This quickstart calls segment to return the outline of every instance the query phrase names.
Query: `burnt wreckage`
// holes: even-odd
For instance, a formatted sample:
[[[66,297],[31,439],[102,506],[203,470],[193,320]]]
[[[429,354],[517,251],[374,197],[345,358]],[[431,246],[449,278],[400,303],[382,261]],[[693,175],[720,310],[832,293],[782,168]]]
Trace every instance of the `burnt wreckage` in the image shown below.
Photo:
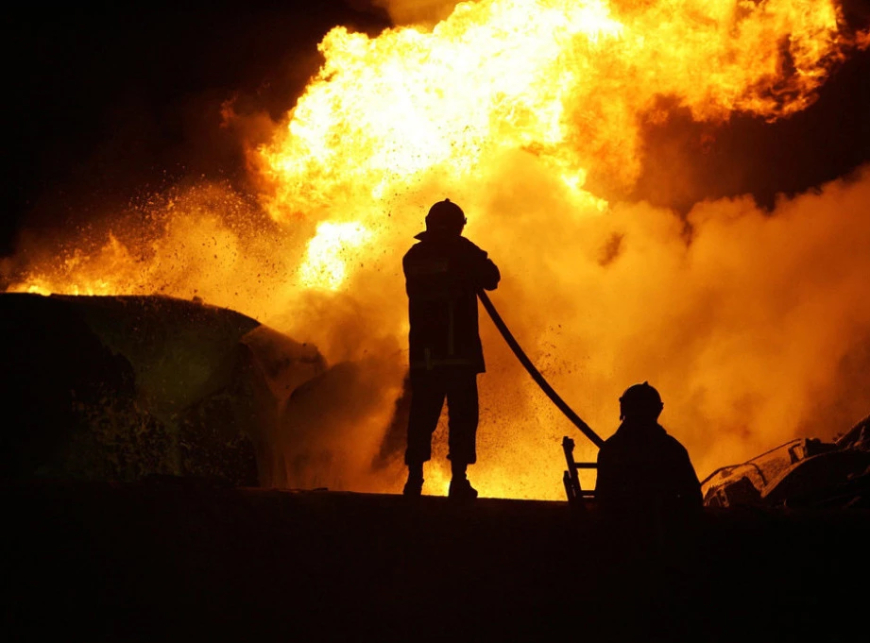
[[[712,507],[745,506],[799,508],[870,508],[870,415],[854,426],[846,433],[831,443],[812,438],[796,438],[745,462],[719,468],[701,482],[705,506]]]

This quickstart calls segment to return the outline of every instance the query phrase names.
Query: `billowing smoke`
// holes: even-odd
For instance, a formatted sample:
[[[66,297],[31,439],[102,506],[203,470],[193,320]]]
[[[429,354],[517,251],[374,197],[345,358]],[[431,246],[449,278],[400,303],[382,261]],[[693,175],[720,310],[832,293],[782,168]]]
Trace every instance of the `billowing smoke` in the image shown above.
[[[555,187],[547,199],[539,190],[551,180],[529,159],[518,157],[495,171],[480,204],[467,204],[470,237],[488,249],[504,273],[502,285],[491,297],[549,381],[601,435],[608,436],[617,426],[618,396],[629,384],[649,380],[666,400],[662,422],[687,445],[701,474],[799,435],[831,438],[866,414],[870,381],[870,300],[866,295],[866,275],[870,273],[870,170],[866,169],[763,211],[748,196],[697,204],[684,220],[669,210],[642,204],[618,204],[606,215],[572,217],[557,226],[540,222],[549,211],[566,208]],[[291,485],[389,490],[396,483],[401,453],[393,453],[392,468],[375,476],[371,471],[400,391],[406,357],[402,327],[405,311],[397,248],[370,271],[363,270],[343,292],[299,295],[292,290],[294,242],[232,227],[223,204],[213,210],[173,217],[138,262],[117,239],[72,267],[82,274],[92,261],[97,273],[120,278],[111,288],[130,293],[158,291],[252,312],[265,323],[318,346],[338,369],[295,396],[288,408],[293,429],[286,436]],[[525,374],[485,317],[481,323],[489,372],[481,378],[480,463],[473,471],[482,488],[493,495],[551,497],[559,495],[560,438],[575,432]],[[410,231],[425,208],[421,205],[401,227]],[[579,435],[580,457],[595,457]],[[436,462],[429,478],[442,475]]]
[[[374,153],[362,148],[350,161],[333,150],[354,150],[367,123],[335,120],[323,128],[313,117],[335,111],[346,117],[367,94],[332,91],[344,70],[336,64],[276,131],[272,148],[258,148],[268,117],[227,108],[225,123],[243,134],[256,122],[251,181],[261,192],[248,195],[235,184],[206,181],[162,193],[106,224],[66,241],[67,253],[28,245],[3,268],[14,289],[90,293],[162,293],[234,308],[319,349],[332,368],[291,395],[286,407],[285,465],[277,485],[397,492],[401,483],[402,384],[406,369],[406,304],[400,262],[432,203],[447,196],[464,207],[469,220],[466,235],[487,250],[504,276],[491,298],[529,355],[564,398],[604,438],[618,426],[618,397],[628,385],[649,380],[664,397],[663,425],[687,445],[700,476],[800,435],[830,438],[867,414],[870,379],[870,301],[865,293],[870,270],[870,166],[831,181],[807,181],[762,207],[749,193],[755,184],[738,169],[731,185],[691,174],[691,160],[653,138],[681,106],[647,100],[656,93],[647,86],[631,92],[641,106],[636,111],[600,97],[620,95],[604,68],[591,74],[606,90],[541,84],[547,97],[577,94],[593,101],[593,108],[570,110],[571,137],[543,144],[523,129],[528,122],[556,123],[510,102],[509,84],[491,100],[505,115],[456,140],[475,142],[473,173],[449,161],[431,171],[421,154],[408,156],[408,166],[371,164],[401,157],[401,144],[388,141]],[[488,371],[480,380],[479,463],[469,472],[484,495],[550,498],[561,497],[561,438],[575,431],[528,378],[484,315],[481,321]],[[797,115],[813,100],[785,92],[767,101],[778,87],[765,75],[766,85],[728,95],[780,116],[793,99]],[[428,25],[456,3],[409,3],[385,2],[396,22]],[[436,460],[427,469],[427,492],[438,493],[445,487],[446,426],[436,433]],[[281,152],[294,128],[318,134],[303,161]],[[716,153],[716,136],[730,132],[726,108],[719,106],[700,137]],[[335,38],[343,52],[363,60],[368,41]],[[414,48],[419,65],[430,62],[419,34],[394,36]],[[579,459],[595,459],[594,449],[577,434]],[[621,62],[619,47],[608,62],[642,76],[637,66]],[[734,146],[745,156],[758,141],[747,136]],[[613,140],[602,133],[607,123],[626,123]],[[396,70],[386,64],[372,76],[389,81]],[[585,39],[571,51],[575,65],[587,48]],[[701,111],[707,95],[723,98],[709,87],[693,109]],[[741,156],[732,150],[721,163],[734,166]],[[491,124],[497,136],[475,140]],[[770,127],[759,116],[752,127]],[[607,173],[625,175],[607,184]],[[432,99],[451,95],[440,87]],[[765,189],[777,192],[776,176]],[[684,129],[696,126],[690,113]]]
[[[629,385],[647,380],[659,389],[666,403],[662,422],[687,445],[702,476],[725,463],[744,459],[796,436],[832,438],[868,413],[870,302],[866,296],[865,276],[870,268],[870,169],[790,200],[783,199],[772,212],[761,211],[749,196],[697,204],[683,221],[668,210],[641,204],[618,204],[607,216],[580,218],[565,226],[539,226],[536,217],[564,205],[518,187],[493,195],[493,209],[511,213],[509,229],[487,232],[495,257],[507,257],[508,278],[493,299],[529,345],[546,375],[589,423],[606,437],[617,427],[619,393]],[[491,373],[485,385],[495,417],[488,419],[483,433],[492,450],[482,457],[503,461],[505,450],[513,454],[505,472],[522,470],[523,462],[540,459],[528,474],[531,481],[542,470],[558,472],[556,439],[572,431],[522,373],[497,384],[498,375],[516,370],[493,332],[488,333]],[[504,429],[526,416],[522,431],[511,431],[511,445],[505,449]],[[517,408],[516,399],[525,391],[526,406]],[[528,177],[534,167],[514,167]],[[549,459],[536,447],[547,442]]]

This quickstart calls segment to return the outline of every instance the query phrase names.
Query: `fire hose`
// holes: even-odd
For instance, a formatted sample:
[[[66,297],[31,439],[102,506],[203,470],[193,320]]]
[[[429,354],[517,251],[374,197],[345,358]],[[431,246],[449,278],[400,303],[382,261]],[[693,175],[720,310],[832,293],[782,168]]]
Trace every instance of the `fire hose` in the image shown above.
[[[483,290],[478,290],[478,297],[497,328],[515,355],[541,389],[572,423],[594,444],[600,448],[604,442],[570,407],[558,394],[546,380],[534,365],[520,346]]]

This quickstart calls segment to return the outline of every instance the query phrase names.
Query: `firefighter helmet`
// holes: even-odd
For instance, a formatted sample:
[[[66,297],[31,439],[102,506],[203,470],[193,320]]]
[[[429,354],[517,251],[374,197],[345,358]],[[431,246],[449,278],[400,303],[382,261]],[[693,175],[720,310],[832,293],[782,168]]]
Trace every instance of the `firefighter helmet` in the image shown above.
[[[629,387],[620,398],[621,419],[629,418],[645,420],[656,420],[661,412],[663,405],[659,392],[647,382]]]
[[[430,209],[426,219],[427,230],[431,230],[436,229],[440,230],[461,232],[462,228],[465,224],[467,220],[462,209],[448,198],[443,201],[435,203]]]

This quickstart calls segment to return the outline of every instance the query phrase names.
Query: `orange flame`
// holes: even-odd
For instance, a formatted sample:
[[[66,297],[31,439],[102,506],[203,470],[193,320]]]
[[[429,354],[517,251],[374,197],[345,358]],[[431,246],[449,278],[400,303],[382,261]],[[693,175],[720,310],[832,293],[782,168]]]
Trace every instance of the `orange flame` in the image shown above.
[[[771,119],[794,113],[810,105],[832,62],[841,59],[846,41],[838,32],[836,6],[830,2],[771,0],[764,2],[679,2],[609,3],[603,0],[489,0],[459,4],[451,16],[428,32],[412,27],[389,30],[375,38],[336,27],[319,46],[327,61],[292,112],[286,131],[261,153],[276,187],[269,207],[278,220],[293,214],[345,210],[348,203],[378,203],[430,181],[446,184],[481,180],[500,155],[521,149],[536,156],[545,168],[561,178],[584,204],[601,202],[583,189],[588,172],[603,174],[630,186],[640,172],[639,126],[662,97],[672,97],[698,120],[723,120],[735,111],[750,112]]]

